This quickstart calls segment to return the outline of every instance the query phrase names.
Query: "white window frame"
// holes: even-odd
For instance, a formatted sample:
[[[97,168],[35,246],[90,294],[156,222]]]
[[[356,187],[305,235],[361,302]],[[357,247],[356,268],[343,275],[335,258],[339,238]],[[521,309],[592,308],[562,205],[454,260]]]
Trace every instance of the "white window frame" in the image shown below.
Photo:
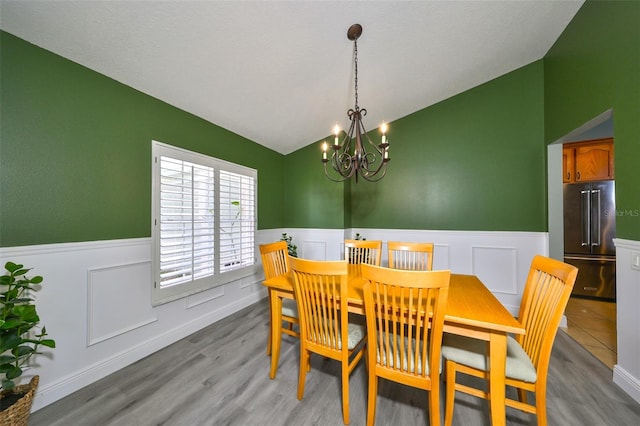
[[[255,274],[257,269],[256,241],[257,221],[257,170],[156,141],[152,141],[152,260],[153,268],[152,301],[154,306],[178,299]],[[162,258],[161,201],[161,157],[165,157],[211,171],[213,179],[204,185],[209,189],[204,197],[210,207],[203,210],[212,212],[212,220],[211,227],[204,225],[207,234],[204,238],[208,258],[205,272],[197,274],[193,269],[176,283],[170,283],[165,270],[164,278],[161,273],[163,259],[167,265],[166,256]],[[221,189],[221,183],[230,181],[220,178],[221,173],[226,176],[240,177],[245,184],[249,184],[248,189],[231,188],[242,193],[241,197],[247,197],[246,202],[254,205],[244,209],[240,208],[232,219],[234,228],[238,222],[241,230],[235,232],[241,234],[240,251],[236,251],[237,243],[229,243],[219,225],[225,221],[224,212],[228,214],[225,219],[227,224],[234,207],[239,205],[229,193]],[[230,248],[229,244],[233,244],[234,255],[234,263],[240,258],[238,267],[232,266],[221,259],[221,251]],[[192,220],[178,223],[196,225],[203,221]],[[192,253],[194,259],[196,248],[186,249],[181,253]],[[170,215],[165,215],[165,225],[169,223],[166,217]],[[241,214],[239,221],[235,219]],[[196,263],[192,261],[191,268]],[[167,234],[165,229],[165,242]]]

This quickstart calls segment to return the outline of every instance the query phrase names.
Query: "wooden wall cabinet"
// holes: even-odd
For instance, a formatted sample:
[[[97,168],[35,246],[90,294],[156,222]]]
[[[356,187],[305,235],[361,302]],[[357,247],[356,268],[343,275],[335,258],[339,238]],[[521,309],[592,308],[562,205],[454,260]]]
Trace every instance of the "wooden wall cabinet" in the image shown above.
[[[608,180],[614,179],[614,159],[613,138],[608,138],[589,141],[563,144],[563,183],[569,183]]]

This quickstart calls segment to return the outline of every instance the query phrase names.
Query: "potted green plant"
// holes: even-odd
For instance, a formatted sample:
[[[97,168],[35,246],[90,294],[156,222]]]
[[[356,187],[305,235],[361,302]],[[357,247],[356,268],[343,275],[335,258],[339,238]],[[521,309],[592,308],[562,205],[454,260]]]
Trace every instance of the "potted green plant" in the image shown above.
[[[292,242],[293,238],[292,236],[288,236],[287,233],[283,233],[281,239],[282,241],[286,241],[288,250],[288,254],[293,257],[297,257],[297,246]]]
[[[31,269],[25,269],[23,265],[10,262],[6,262],[5,267],[6,273],[0,277],[0,372],[1,380],[0,407],[0,426],[9,425],[26,425],[39,379],[37,375],[32,378],[29,384],[15,386],[23,373],[23,367],[27,366],[33,356],[40,353],[38,350],[40,346],[55,348],[55,341],[47,338],[46,328],[36,329],[40,322],[33,300],[30,296],[30,292],[38,290],[43,280],[42,276],[35,276],[29,279],[26,275]]]

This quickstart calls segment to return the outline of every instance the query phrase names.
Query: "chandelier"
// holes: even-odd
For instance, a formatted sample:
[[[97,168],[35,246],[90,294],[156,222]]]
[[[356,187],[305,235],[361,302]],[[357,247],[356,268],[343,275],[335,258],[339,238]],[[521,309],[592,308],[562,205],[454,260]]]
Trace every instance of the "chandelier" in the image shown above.
[[[334,128],[334,141],[331,147],[332,153],[328,153],[329,145],[325,140],[322,145],[322,159],[325,175],[332,181],[341,182],[353,177],[358,183],[358,175],[368,181],[378,181],[385,176],[388,162],[390,161],[389,154],[389,143],[386,136],[387,125],[383,122],[380,128],[382,134],[381,143],[376,145],[370,138],[365,129],[362,119],[367,114],[367,110],[358,106],[358,59],[357,40],[362,33],[362,25],[354,24],[348,29],[347,37],[354,42],[355,86],[355,106],[347,112],[350,122],[349,128],[341,142],[339,141],[340,127],[336,124]],[[329,164],[331,171],[327,170]]]

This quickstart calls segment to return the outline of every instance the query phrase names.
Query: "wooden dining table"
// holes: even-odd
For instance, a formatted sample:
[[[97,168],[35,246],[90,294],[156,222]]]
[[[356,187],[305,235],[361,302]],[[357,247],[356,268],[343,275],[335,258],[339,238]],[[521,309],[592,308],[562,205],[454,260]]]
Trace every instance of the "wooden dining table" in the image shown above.
[[[444,331],[450,333],[484,340],[488,342],[490,368],[489,373],[490,410],[492,425],[499,426],[505,425],[506,419],[505,392],[505,379],[507,340],[507,333],[524,334],[525,330],[522,326],[481,281],[476,275],[451,274],[450,284],[444,323]],[[272,348],[270,378],[275,378],[277,369],[280,349],[280,340],[274,331],[274,325],[282,322],[282,298],[294,298],[294,279],[292,274],[285,274],[263,281],[263,285],[268,288],[271,307],[271,328],[270,335]],[[349,265],[348,294],[348,308],[350,312],[364,315],[363,285],[365,281],[360,275],[360,265]]]

